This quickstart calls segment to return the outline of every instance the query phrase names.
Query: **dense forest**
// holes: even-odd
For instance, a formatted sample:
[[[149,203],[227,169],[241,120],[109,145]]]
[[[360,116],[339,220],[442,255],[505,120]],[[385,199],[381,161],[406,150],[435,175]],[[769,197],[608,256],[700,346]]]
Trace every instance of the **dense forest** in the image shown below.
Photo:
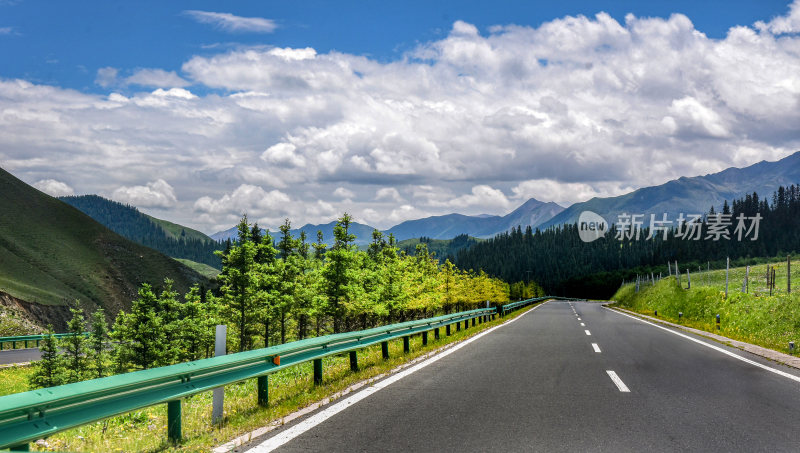
[[[60,341],[48,337],[43,346],[43,360],[37,363],[32,387],[44,387],[134,370],[151,368],[210,356],[215,324],[228,324],[228,349],[242,351],[309,337],[365,328],[401,321],[508,302],[510,291],[517,297],[542,295],[538,285],[518,283],[509,285],[482,272],[464,272],[447,260],[441,265],[423,244],[418,244],[413,257],[399,251],[393,237],[374,230],[368,250],[360,250],[354,245],[355,237],[349,230],[351,219],[346,213],[337,223],[330,247],[319,231],[315,242],[309,242],[303,232],[295,239],[288,220],[279,228],[279,236],[274,239],[244,217],[238,225],[238,237],[219,253],[222,263],[218,290],[208,292],[195,285],[181,300],[168,279],[159,289],[143,283],[129,311],[120,311],[110,331],[101,310],[88,317],[79,309],[74,309],[69,331],[76,334]],[[113,339],[111,352],[103,346]],[[88,339],[81,334],[89,327]]]
[[[547,293],[568,296],[598,298],[609,298],[624,279],[631,279],[638,273],[660,272],[667,273],[667,261],[696,266],[701,263],[721,261],[727,259],[782,256],[800,249],[800,187],[793,185],[788,187],[780,187],[769,200],[754,193],[723,205],[717,213],[714,208],[695,222],[679,223],[674,218],[666,231],[656,230],[653,238],[647,239],[650,235],[650,217],[646,216],[638,239],[617,239],[623,232],[617,224],[612,225],[606,237],[586,244],[580,240],[577,224],[559,226],[544,231],[518,228],[458,252],[454,261],[461,269],[479,269],[506,281],[526,281],[530,279],[540,283]],[[757,223],[752,220],[757,216],[761,217]],[[744,219],[740,226],[740,214]]]
[[[96,195],[59,197],[60,199],[78,209],[121,236],[174,258],[182,258],[209,265],[221,269],[221,258],[214,253],[224,248],[225,244],[208,239],[202,239],[188,235],[183,230],[175,237],[166,231],[147,216],[134,207],[106,199]]]

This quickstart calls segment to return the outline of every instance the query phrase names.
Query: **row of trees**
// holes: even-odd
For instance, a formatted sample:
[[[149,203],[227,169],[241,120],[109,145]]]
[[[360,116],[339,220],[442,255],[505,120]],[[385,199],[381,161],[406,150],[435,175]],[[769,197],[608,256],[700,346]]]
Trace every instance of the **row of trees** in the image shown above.
[[[755,193],[724,203],[719,214],[730,215],[731,224],[725,230],[731,239],[706,239],[710,217],[718,214],[712,206],[709,213],[701,222],[702,237],[699,241],[676,236],[673,229],[664,241],[660,233],[653,239],[645,240],[649,235],[649,229],[643,227],[640,240],[616,240],[618,229],[613,224],[605,238],[589,243],[581,242],[576,224],[558,226],[544,231],[518,228],[458,252],[454,261],[461,268],[483,269],[491,275],[509,281],[537,281],[550,294],[581,297],[606,298],[612,296],[622,280],[634,278],[637,273],[667,273],[666,262],[678,260],[681,264],[694,265],[739,258],[786,256],[787,252],[800,249],[800,187],[793,185],[776,190],[770,200]],[[739,214],[749,218],[760,216],[757,240],[752,240],[756,231],[739,240],[735,231]]]
[[[418,244],[414,257],[399,251],[392,235],[386,236],[376,230],[366,251],[358,250],[354,244],[355,236],[349,232],[351,217],[346,214],[338,220],[330,247],[319,231],[315,242],[310,242],[303,232],[297,239],[290,234],[291,225],[288,220],[280,227],[277,242],[255,224],[251,226],[245,215],[239,223],[237,241],[222,253],[223,270],[218,278],[223,316],[236,333],[236,347],[240,350],[306,336],[340,332],[475,307],[490,301],[500,304],[509,300],[508,285],[483,273],[467,272],[457,269],[449,260],[440,265],[424,244]]]
[[[159,293],[148,284],[143,284],[129,311],[120,311],[109,333],[102,309],[92,314],[88,337],[82,334],[88,328],[83,310],[75,309],[69,325],[70,336],[60,340],[48,336],[42,347],[43,356],[31,381],[33,387],[45,387],[134,370],[145,369],[209,357],[214,340],[214,325],[223,323],[229,325],[228,350],[245,350],[312,336],[357,329],[484,306],[487,302],[504,303],[509,300],[509,285],[482,272],[476,273],[459,270],[448,260],[441,265],[422,243],[418,245],[414,257],[398,251],[394,238],[375,231],[367,251],[358,250],[354,244],[355,236],[349,233],[350,217],[345,213],[334,229],[333,243],[329,248],[319,232],[315,242],[308,242],[303,232],[295,239],[288,220],[281,226],[278,241],[243,217],[238,226],[238,237],[219,253],[223,264],[219,291],[203,293],[196,285],[181,300],[168,279]],[[516,284],[511,287],[516,297],[532,297],[542,290],[535,285]]]

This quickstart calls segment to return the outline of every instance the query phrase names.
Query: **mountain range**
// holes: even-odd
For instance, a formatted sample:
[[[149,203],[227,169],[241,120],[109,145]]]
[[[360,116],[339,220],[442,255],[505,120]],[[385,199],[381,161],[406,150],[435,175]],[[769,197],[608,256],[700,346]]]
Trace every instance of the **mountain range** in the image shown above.
[[[669,220],[675,220],[679,214],[702,214],[708,212],[711,206],[720,209],[724,201],[742,197],[746,194],[756,192],[762,197],[769,196],[779,187],[800,183],[800,151],[777,161],[763,161],[744,168],[732,167],[717,173],[691,177],[682,177],[660,185],[641,188],[627,194],[614,197],[596,197],[564,208],[553,202],[543,202],[532,198],[505,216],[485,215],[470,216],[456,213],[405,221],[384,231],[392,234],[400,241],[414,238],[449,239],[463,234],[478,238],[489,238],[519,226],[524,229],[528,226],[543,229],[567,223],[576,223],[582,211],[592,211],[602,216],[610,223],[616,223],[619,214],[667,214]],[[334,222],[322,225],[307,225],[292,231],[295,236],[302,230],[306,232],[310,240],[315,240],[317,230],[322,230],[326,241],[332,237]],[[351,231],[357,235],[357,245],[369,244],[374,227],[354,222]],[[210,235],[215,241],[235,237],[236,227]]]
[[[689,214],[706,214],[713,205],[719,211],[725,200],[738,199],[749,193],[756,192],[761,198],[770,197],[779,186],[787,186],[800,183],[800,151],[777,161],[763,161],[744,168],[732,167],[717,173],[691,177],[682,177],[657,186],[644,187],[622,196],[602,198],[596,197],[584,202],[575,203],[539,226],[542,229],[567,223],[576,223],[582,211],[592,211],[603,217],[610,223],[616,223],[619,214],[668,214],[668,220],[675,220],[680,213]]]

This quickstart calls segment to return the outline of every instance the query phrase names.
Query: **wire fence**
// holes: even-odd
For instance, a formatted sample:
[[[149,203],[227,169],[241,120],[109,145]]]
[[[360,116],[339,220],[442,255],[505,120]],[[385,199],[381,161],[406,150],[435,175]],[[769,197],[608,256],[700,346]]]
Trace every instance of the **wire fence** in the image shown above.
[[[679,262],[669,262],[667,274],[662,273],[658,274],[653,273],[640,275],[633,281],[625,282],[634,284],[639,288],[652,285],[664,277],[672,276],[677,278],[681,286],[685,289],[704,287],[714,288],[726,293],[741,292],[759,296],[768,295],[777,295],[800,292],[800,262],[794,262],[790,256],[783,260],[756,264],[736,266],[732,263],[708,262],[704,265],[693,264],[683,265]],[[679,272],[676,276],[676,265]]]

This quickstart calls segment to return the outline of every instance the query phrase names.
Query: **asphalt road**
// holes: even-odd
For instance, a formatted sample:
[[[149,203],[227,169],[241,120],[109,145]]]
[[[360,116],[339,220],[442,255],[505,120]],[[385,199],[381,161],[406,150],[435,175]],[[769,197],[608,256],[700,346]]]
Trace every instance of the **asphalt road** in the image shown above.
[[[41,351],[37,348],[27,348],[23,349],[5,350],[0,351],[0,365],[19,363],[28,362],[38,360],[41,358]]]
[[[800,451],[800,382],[744,362],[680,336],[591,303],[550,302],[354,403],[287,442],[277,452],[437,451],[589,451],[630,452],[691,451]],[[253,452],[267,451],[267,444],[310,423],[315,413],[247,446]],[[735,354],[797,376],[797,370],[770,363],[734,349]],[[613,371],[621,385],[612,379]]]

